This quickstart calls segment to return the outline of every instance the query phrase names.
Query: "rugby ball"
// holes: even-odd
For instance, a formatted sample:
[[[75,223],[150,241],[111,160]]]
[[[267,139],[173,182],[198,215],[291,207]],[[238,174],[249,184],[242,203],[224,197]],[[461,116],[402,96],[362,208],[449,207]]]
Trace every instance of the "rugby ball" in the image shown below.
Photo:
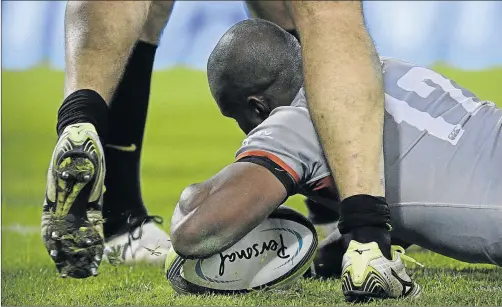
[[[166,276],[173,289],[179,293],[210,293],[229,294],[244,293],[252,291],[279,288],[289,285],[308,270],[312,263],[318,243],[317,233],[312,223],[299,213],[289,208],[281,206],[272,213],[267,219],[229,249],[205,259],[182,259],[172,248],[167,256],[165,266]]]

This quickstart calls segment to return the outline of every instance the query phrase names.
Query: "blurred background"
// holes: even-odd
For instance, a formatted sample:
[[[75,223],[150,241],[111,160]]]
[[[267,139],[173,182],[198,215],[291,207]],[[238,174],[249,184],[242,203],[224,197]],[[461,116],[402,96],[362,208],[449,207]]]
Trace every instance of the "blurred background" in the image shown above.
[[[55,128],[57,111],[63,99],[64,39],[64,1],[2,1],[2,142],[1,146],[2,174],[2,305],[59,305],[65,302],[77,305],[104,304],[103,298],[73,293],[88,293],[78,281],[63,284],[55,280],[56,272],[40,238],[40,217],[48,164],[57,137]],[[233,160],[244,136],[232,120],[222,117],[210,95],[204,70],[209,53],[224,32],[235,23],[248,17],[242,1],[178,1],[175,6],[170,22],[165,30],[157,52],[141,167],[143,199],[151,214],[162,215],[165,220],[164,228],[169,229],[170,216],[183,188],[190,184],[207,179]],[[368,26],[381,55],[395,57],[432,67],[477,94],[480,98],[502,103],[502,2],[494,1],[367,1],[364,7]],[[107,283],[108,279],[101,278],[85,284],[96,288],[97,293],[105,293],[112,283]],[[120,293],[137,304],[144,304],[141,295],[137,297],[125,287]],[[301,196],[289,199],[287,204],[305,212]],[[429,265],[444,266],[444,262],[428,261]],[[124,277],[133,278],[130,271],[124,271]],[[116,305],[115,295],[106,296]],[[104,265],[100,272],[113,269]],[[163,280],[155,271],[151,276]],[[141,272],[134,278],[143,278]]]
[[[445,62],[462,69],[483,69],[495,65],[502,65],[502,2],[498,1],[367,1],[364,5],[367,24],[381,54],[405,59],[423,65]],[[64,69],[64,1],[2,1],[2,68],[12,70],[29,69],[41,63],[47,63],[55,69]],[[188,66],[197,69],[205,69],[206,60],[210,52],[223,33],[233,24],[248,17],[246,9],[241,1],[177,1],[171,20],[164,33],[156,61],[156,69],[165,69],[178,65]]]

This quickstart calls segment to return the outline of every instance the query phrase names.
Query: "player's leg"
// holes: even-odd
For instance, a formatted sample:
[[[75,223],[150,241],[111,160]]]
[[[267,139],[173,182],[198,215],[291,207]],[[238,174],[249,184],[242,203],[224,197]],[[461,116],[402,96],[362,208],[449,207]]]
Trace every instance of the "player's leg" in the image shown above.
[[[122,251],[119,261],[132,262],[144,260],[150,263],[154,262],[163,263],[163,258],[158,254],[165,255],[170,245],[169,237],[165,232],[157,228],[153,223],[162,221],[161,217],[149,216],[142,199],[140,180],[140,162],[150,91],[150,86],[155,55],[162,31],[172,10],[173,1],[154,1],[149,12],[147,20],[139,39],[130,56],[123,75],[110,104],[109,119],[109,133],[105,150],[105,158],[107,162],[107,173],[105,179],[106,193],[104,194],[103,207],[105,247],[105,254],[119,246]],[[156,249],[157,253],[149,253],[147,249]]]
[[[502,266],[502,204],[495,205],[463,204],[446,204],[408,203],[400,205],[391,205],[391,209],[395,236],[401,239],[410,241],[427,249],[452,258],[471,263],[484,263]]]
[[[431,135],[420,136],[421,140],[405,158],[401,160],[399,166],[391,168],[386,181],[396,191],[388,190],[393,228],[393,235],[438,253],[463,261],[474,263],[487,263],[502,266],[502,188],[502,139],[501,126],[502,110],[486,104],[477,110],[476,114],[469,117],[469,121],[462,126],[464,130],[461,138],[456,145],[446,144]],[[408,138],[406,128],[399,131],[403,140]]]
[[[49,166],[47,189],[42,220],[42,233],[45,244],[61,275],[82,278],[97,274],[97,269],[101,260],[103,249],[102,221],[101,208],[105,172],[104,151],[101,143],[106,140],[108,128],[108,105],[122,74],[131,50],[141,33],[150,7],[150,1],[68,1],[66,9],[65,29],[66,41],[66,58],[65,99],[58,113],[57,130],[59,138]]]
[[[371,271],[376,267],[369,265],[369,257],[374,257],[375,261],[394,263],[391,253],[391,241],[388,225],[390,218],[388,206],[383,198],[384,192],[382,143],[384,103],[381,68],[379,59],[372,41],[364,25],[361,1],[289,1],[293,18],[301,37],[302,43],[304,77],[309,108],[328,161],[331,168],[336,170],[335,177],[342,202],[340,211],[341,219],[339,226],[343,235],[348,236],[353,240],[349,246],[344,263],[344,278],[348,281],[342,284],[348,300],[375,296],[384,297],[404,294],[410,296],[418,294],[418,286],[402,293],[395,293],[387,290],[390,279],[380,283],[381,273],[372,274],[362,273]],[[366,288],[371,279],[378,280],[379,287]],[[370,250],[364,255],[357,253],[361,250]]]
[[[299,40],[300,39],[286,4],[284,1],[257,1],[247,0],[246,4],[250,12],[253,17],[268,20],[278,25],[294,36]]]

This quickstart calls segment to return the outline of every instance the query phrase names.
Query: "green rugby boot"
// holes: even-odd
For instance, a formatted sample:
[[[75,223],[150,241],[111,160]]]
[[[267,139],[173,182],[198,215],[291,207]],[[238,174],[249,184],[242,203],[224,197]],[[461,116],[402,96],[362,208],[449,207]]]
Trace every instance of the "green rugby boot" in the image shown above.
[[[51,159],[47,177],[47,184],[42,216],[42,236],[47,250],[62,277],[85,278],[91,276],[97,276],[97,271],[103,255],[104,246],[103,231],[103,222],[101,209],[104,190],[105,167],[104,152],[98,136],[93,125],[88,122],[66,126],[57,143]]]

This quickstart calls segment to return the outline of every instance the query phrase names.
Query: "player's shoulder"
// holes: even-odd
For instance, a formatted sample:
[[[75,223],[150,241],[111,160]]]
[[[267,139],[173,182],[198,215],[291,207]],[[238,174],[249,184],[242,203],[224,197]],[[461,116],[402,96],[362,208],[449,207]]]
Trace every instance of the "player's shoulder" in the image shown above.
[[[301,87],[297,94],[290,105],[293,107],[295,107],[305,110],[303,111],[308,111],[307,107],[307,103],[305,91],[304,87]]]
[[[269,117],[266,121],[270,122],[286,124],[290,125],[292,120],[300,120],[303,122],[307,121],[309,122],[311,121],[309,112],[307,107],[299,106],[282,106],[274,109],[271,113]]]

